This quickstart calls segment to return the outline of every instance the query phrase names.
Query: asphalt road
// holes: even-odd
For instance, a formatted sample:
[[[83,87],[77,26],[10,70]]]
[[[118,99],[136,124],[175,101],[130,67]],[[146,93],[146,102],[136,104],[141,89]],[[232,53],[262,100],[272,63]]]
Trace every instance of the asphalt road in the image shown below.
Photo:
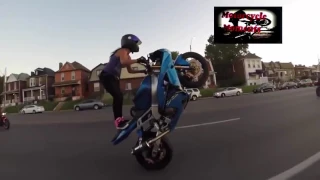
[[[19,180],[23,179],[44,180],[117,180],[134,179],[175,180],[179,179],[190,180],[266,180],[280,174],[280,178],[284,179],[281,174],[294,167],[320,151],[320,100],[315,95],[315,88],[300,89],[250,95],[220,99],[215,98],[191,102],[179,123],[180,128],[169,135],[174,148],[174,158],[170,165],[164,170],[160,172],[147,172],[139,166],[134,157],[130,155],[130,150],[136,139],[134,132],[128,139],[118,146],[114,146],[109,142],[115,133],[110,109],[94,111],[47,113],[31,115],[9,115],[13,127],[8,131],[0,130],[0,178],[6,180]],[[319,170],[320,162],[313,164],[299,174],[293,177],[294,180],[320,180]],[[202,123],[212,123],[199,126],[187,126]],[[296,172],[301,170],[293,168]],[[224,121],[232,119],[235,121]]]

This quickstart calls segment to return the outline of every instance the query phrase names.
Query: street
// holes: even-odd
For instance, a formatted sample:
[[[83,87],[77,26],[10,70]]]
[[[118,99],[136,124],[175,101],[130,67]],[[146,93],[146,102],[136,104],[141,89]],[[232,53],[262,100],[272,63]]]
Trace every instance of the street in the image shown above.
[[[258,94],[243,95],[238,97],[222,98],[212,98],[191,102],[179,122],[179,128],[169,135],[174,149],[173,160],[165,170],[157,172],[147,172],[142,169],[130,152],[136,140],[136,134],[132,133],[130,137],[120,145],[113,146],[110,141],[116,131],[112,121],[112,114],[111,107],[107,109],[76,112],[71,111],[24,115],[9,115],[12,127],[8,132],[0,128],[0,178],[6,180],[19,180],[23,179],[44,180],[115,180],[136,179],[147,180],[151,179],[160,180],[175,180],[179,179],[190,180],[266,180],[272,178],[272,180],[283,179],[290,176],[294,180],[320,180],[320,161],[308,166],[301,163],[311,157],[314,161],[319,157],[315,156],[320,150],[320,101],[315,94],[315,87]],[[124,111],[129,115],[129,107],[125,107]],[[286,173],[289,169],[290,173]]]

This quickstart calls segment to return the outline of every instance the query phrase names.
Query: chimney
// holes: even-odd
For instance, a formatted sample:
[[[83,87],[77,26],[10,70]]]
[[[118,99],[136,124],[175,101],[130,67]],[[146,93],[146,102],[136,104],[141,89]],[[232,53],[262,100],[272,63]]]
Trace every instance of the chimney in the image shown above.
[[[63,65],[60,61],[59,66],[59,71],[62,67]]]

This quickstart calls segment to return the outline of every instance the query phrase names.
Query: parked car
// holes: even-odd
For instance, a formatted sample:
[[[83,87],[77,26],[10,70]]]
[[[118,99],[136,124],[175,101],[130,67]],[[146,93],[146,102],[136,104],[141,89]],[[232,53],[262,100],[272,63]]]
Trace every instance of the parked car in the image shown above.
[[[261,93],[271,91],[275,91],[276,88],[275,85],[274,85],[270,83],[264,83],[260,85],[256,88],[254,90],[253,88],[253,93]]]
[[[220,91],[214,93],[214,97],[219,98],[219,97],[232,96],[236,96],[234,95],[238,96],[242,94],[243,92],[241,88],[233,87],[229,87],[227,88],[226,88]]]
[[[45,110],[43,106],[33,105],[27,105],[23,107],[20,111],[20,113],[25,114],[34,113],[32,114],[41,113],[45,111]]]
[[[294,89],[298,87],[298,84],[294,82],[286,82],[282,84],[279,88],[279,90],[287,89],[291,89],[294,88]]]
[[[190,97],[190,99],[194,101],[198,99],[198,98],[202,96],[199,89],[195,88],[191,89],[186,89],[186,90]]]
[[[300,80],[298,83],[298,87],[307,87],[314,86],[314,84],[312,80],[310,79],[302,79],[304,80]]]
[[[89,100],[85,100],[78,104],[74,105],[74,110],[78,111],[82,110],[91,109],[95,109],[95,110],[103,108],[105,106],[103,102],[98,100],[92,99],[87,99]]]

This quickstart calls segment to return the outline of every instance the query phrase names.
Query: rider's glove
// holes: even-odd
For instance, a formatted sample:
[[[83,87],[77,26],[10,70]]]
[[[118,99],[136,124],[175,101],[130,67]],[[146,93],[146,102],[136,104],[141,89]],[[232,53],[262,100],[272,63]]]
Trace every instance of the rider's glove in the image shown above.
[[[141,57],[137,59],[137,63],[146,63],[147,61],[147,59],[145,57],[141,56]]]

